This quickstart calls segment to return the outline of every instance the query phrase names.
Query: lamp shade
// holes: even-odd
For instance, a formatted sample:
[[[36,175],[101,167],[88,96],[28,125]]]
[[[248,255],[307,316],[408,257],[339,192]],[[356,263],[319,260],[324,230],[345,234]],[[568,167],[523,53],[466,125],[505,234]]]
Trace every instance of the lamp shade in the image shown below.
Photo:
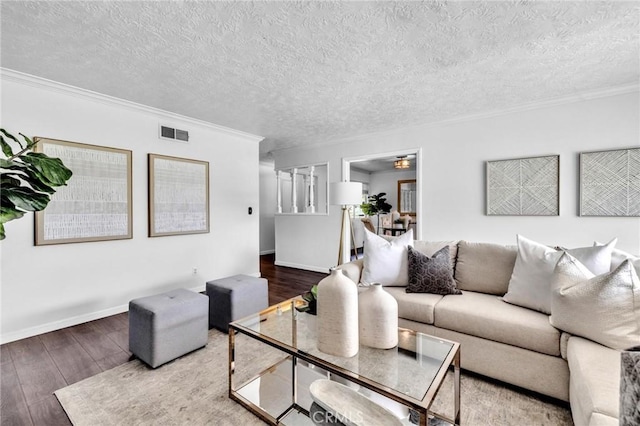
[[[330,205],[357,205],[362,203],[362,183],[358,182],[336,182],[330,184]]]

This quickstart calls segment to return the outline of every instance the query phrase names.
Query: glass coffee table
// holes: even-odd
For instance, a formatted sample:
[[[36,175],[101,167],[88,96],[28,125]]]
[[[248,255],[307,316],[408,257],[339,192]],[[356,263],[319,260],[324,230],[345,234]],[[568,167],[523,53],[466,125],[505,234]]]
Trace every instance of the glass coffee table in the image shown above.
[[[318,351],[316,343],[316,316],[298,312],[295,308],[307,303],[298,297],[270,307],[261,312],[230,323],[229,328],[229,396],[268,423],[290,425],[313,425],[308,413],[313,402],[308,389],[315,380],[328,379],[343,384],[387,409],[405,425],[460,424],[460,344],[406,329],[399,328],[399,343],[396,348],[385,350],[361,346],[357,355],[350,358],[337,357]],[[431,412],[430,407],[450,368],[453,368],[453,417]]]

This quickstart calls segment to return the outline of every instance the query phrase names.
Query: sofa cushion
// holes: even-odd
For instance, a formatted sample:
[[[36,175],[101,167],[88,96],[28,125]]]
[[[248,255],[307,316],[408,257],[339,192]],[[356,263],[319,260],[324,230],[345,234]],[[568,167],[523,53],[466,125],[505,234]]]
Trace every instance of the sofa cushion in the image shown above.
[[[463,291],[463,295],[454,295],[446,296],[435,306],[435,326],[519,347],[554,356],[560,356],[560,331],[549,325],[548,316],[541,313],[504,303],[499,296],[467,291]]]
[[[398,317],[406,319],[416,321],[427,324],[434,324],[434,309],[437,303],[442,300],[443,296],[429,293],[406,293],[405,287],[385,287],[385,290],[395,298],[398,303]]]
[[[459,289],[503,296],[506,293],[517,255],[517,250],[515,246],[506,246],[497,244],[460,241],[458,245],[458,252],[454,277],[458,284]]]
[[[560,344],[560,353],[561,357],[565,360],[567,360],[567,349],[568,341],[572,336],[571,334],[564,332],[561,333]]]
[[[575,258],[565,253],[558,262],[554,274],[550,323],[554,326],[575,335],[581,336],[615,349],[623,350],[640,344],[640,281],[630,260],[626,260],[614,271],[595,276]]]
[[[428,293],[445,295],[448,294],[461,294],[460,290],[457,289],[451,265],[448,245],[438,251],[431,257],[421,253],[409,246],[408,249],[408,284],[406,288],[406,293]]]
[[[365,229],[364,257],[364,265],[361,277],[361,281],[366,284],[379,283],[385,286],[406,286],[408,282],[408,264],[407,247],[413,243],[413,230],[410,229],[405,233],[395,238],[385,239]]]
[[[345,275],[357,284],[360,283],[360,279],[363,268],[363,259],[356,259],[356,260],[337,266],[336,269],[342,270],[344,275]]]
[[[615,418],[619,417],[620,360],[620,352],[580,337],[572,336],[568,342],[567,352],[570,375],[570,399],[573,419],[576,426],[584,426],[594,424],[605,424],[596,422],[596,417],[606,416]]]
[[[618,249],[614,249],[612,255],[611,270],[615,269],[626,260],[629,259],[633,265],[635,269],[637,274],[640,275],[640,257],[638,257]]]
[[[456,240],[448,241],[431,241],[417,240],[413,242],[413,248],[421,253],[431,257],[437,252],[444,247],[447,246],[449,247],[449,253],[451,261],[452,270],[455,270],[457,254],[458,252],[458,242],[460,242]]]
[[[509,303],[536,310],[547,314],[551,313],[551,280],[555,266],[564,251],[574,256],[595,274],[601,274],[609,271],[612,251],[617,239],[604,246],[585,247],[565,250],[558,250],[517,235],[518,249],[517,258],[504,300]]]
[[[636,272],[640,277],[640,257],[631,254],[619,249],[614,249],[612,252],[611,265],[610,270],[612,271],[616,269],[621,263],[628,259],[630,259],[633,265],[636,270]],[[605,245],[595,241],[594,245],[599,246]]]

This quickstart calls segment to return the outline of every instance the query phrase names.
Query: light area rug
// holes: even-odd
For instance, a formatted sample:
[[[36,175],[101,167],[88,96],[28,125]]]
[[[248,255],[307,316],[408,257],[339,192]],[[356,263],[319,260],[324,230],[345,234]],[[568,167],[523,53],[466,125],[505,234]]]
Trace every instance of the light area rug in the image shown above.
[[[207,346],[154,370],[137,360],[132,361],[59,390],[55,394],[73,424],[97,426],[102,425],[264,425],[262,421],[240,405],[228,398],[228,335],[211,329]],[[572,425],[570,412],[567,408],[492,381],[486,381],[474,375],[462,374],[461,385],[462,424],[466,426],[535,425]],[[241,383],[283,357],[279,352],[244,336],[236,336],[236,383]],[[446,415],[452,415],[453,381],[450,373],[431,408]]]

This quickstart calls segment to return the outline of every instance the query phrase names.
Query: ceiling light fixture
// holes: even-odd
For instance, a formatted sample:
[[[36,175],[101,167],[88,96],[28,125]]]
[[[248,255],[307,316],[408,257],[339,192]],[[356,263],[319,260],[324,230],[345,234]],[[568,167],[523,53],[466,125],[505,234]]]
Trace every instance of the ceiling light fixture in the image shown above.
[[[404,156],[402,157],[398,157],[398,160],[394,161],[394,168],[397,169],[408,169],[410,166],[410,160]]]

